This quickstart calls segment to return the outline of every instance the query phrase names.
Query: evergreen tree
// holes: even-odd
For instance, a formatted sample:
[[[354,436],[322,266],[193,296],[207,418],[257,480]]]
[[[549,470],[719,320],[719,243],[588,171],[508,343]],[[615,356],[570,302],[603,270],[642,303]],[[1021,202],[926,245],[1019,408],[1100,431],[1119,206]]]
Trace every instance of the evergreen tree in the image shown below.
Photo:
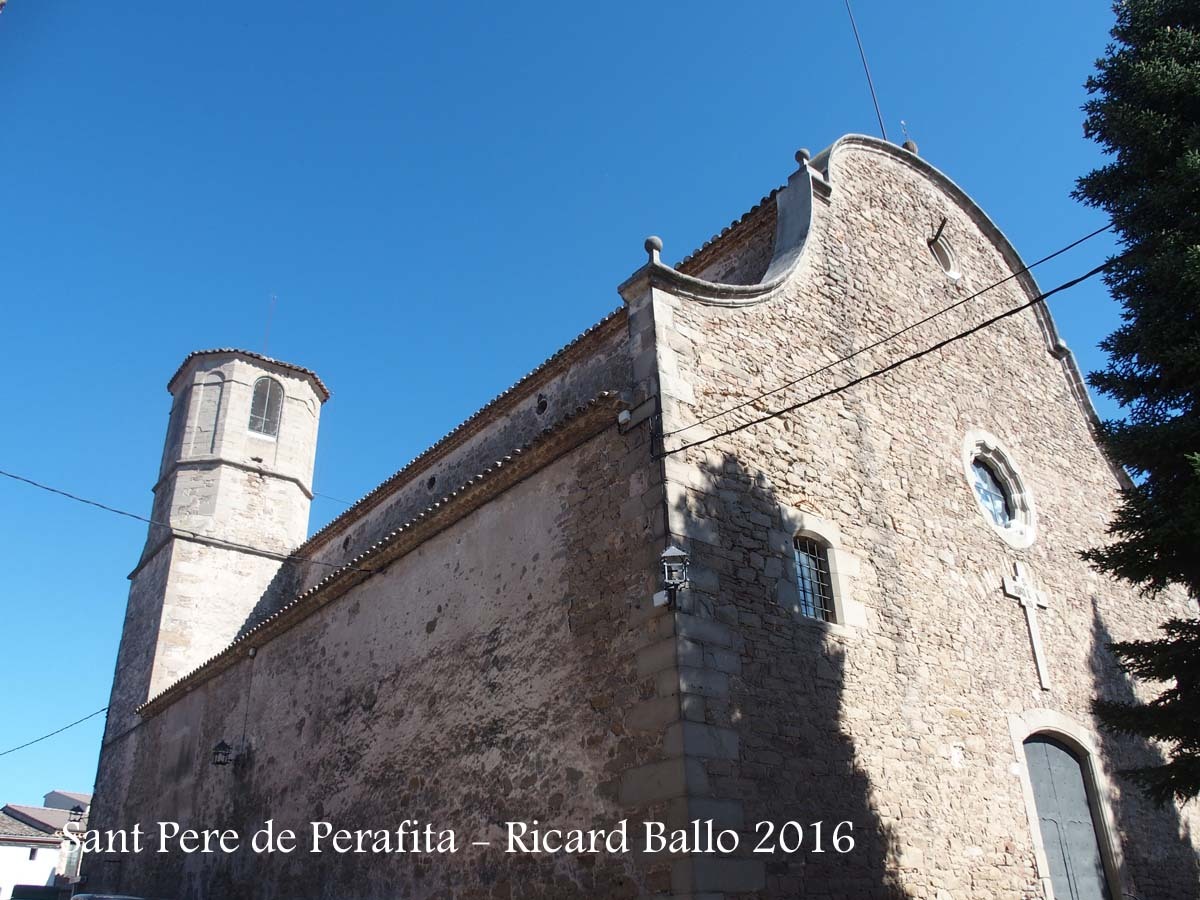
[[[1133,476],[1108,531],[1113,542],[1083,555],[1099,569],[1137,585],[1150,595],[1175,585],[1200,600],[1200,340],[1200,0],[1122,0],[1115,5],[1114,39],[1087,84],[1085,134],[1110,154],[1110,162],[1079,179],[1075,197],[1110,214],[1123,249],[1106,270],[1105,281],[1122,306],[1123,324],[1100,345],[1110,356],[1108,367],[1089,376],[1090,385],[1121,403],[1128,418],[1104,423],[1100,436],[1110,456]],[[1165,742],[1169,754],[1165,765],[1129,772],[1157,802],[1200,796],[1200,623],[1176,619],[1167,623],[1159,640],[1110,644],[1124,670],[1135,677],[1169,686],[1147,705],[1097,701],[1094,708],[1106,728]]]

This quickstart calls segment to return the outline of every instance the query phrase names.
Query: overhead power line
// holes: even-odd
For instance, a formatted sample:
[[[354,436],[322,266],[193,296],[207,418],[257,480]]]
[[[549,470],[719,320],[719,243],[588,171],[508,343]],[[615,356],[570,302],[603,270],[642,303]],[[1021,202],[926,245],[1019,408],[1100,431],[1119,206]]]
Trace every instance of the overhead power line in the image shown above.
[[[319,491],[313,491],[314,496],[319,496],[323,498],[343,505],[348,507],[357,501],[350,501]]]
[[[1024,303],[1004,311],[970,328],[850,381],[801,401],[721,432],[662,453],[663,457],[702,445],[796,410],[843,392],[868,380],[880,376],[974,334],[1091,278],[1108,268],[1109,263],[1104,263],[1081,276],[1059,285]],[[133,513],[103,504],[1,469],[1,475],[51,493],[118,515],[153,525],[157,525],[237,549],[247,550],[283,560],[305,561],[333,567],[338,565],[302,557],[278,554],[195,532],[179,529]],[[29,741],[0,752],[2,757],[37,744],[79,725],[107,711],[106,706],[77,720]],[[954,307],[952,306],[904,329],[839,361],[847,360]],[[1030,265],[1037,265],[1104,231],[1105,227]],[[793,384],[816,373],[815,371],[788,384]],[[781,389],[777,388],[755,399],[767,396]],[[973,298],[969,297],[954,306]]]
[[[1110,263],[1106,262],[1077,278],[1059,285],[1022,304],[1017,305],[970,328],[850,381],[798,402],[696,441],[684,444],[671,450],[664,450],[659,459],[695,447],[700,446],[794,411],[845,391],[866,381],[892,371],[907,363],[921,358],[980,331],[1078,284],[1091,278],[1108,268]]]
[[[772,389],[713,413],[694,422],[664,434],[664,438],[682,433],[730,413],[741,409],[836,367],[897,338],[952,311],[1040,265],[1057,257],[1112,228],[1110,223],[1013,272],[1001,279],[948,306],[940,309],[842,357],[820,367],[809,371]]]
[[[887,140],[887,134],[876,93],[863,44],[860,36],[849,0],[844,0],[850,20],[857,45],[859,50],[872,99],[879,123],[883,140]]]
[[[121,516],[129,518],[151,525],[165,528],[173,533],[212,543],[225,548],[249,552],[281,561],[305,562],[334,569],[345,569],[373,574],[375,570],[322,561],[314,558],[276,552],[229,540],[205,533],[179,527],[107,505],[37,481],[29,478],[0,469],[0,475],[53,494]]]
[[[106,706],[78,720],[32,740],[15,747],[0,752],[0,757],[10,754],[38,743],[63,732],[93,718],[98,715],[107,711],[108,707]]]

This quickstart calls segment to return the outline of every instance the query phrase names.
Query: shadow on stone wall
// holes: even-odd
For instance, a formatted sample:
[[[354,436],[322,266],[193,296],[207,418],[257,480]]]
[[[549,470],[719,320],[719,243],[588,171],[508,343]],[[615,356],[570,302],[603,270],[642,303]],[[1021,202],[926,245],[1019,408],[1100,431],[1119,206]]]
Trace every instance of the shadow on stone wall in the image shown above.
[[[306,563],[295,560],[285,560],[281,565],[264,592],[248,615],[235,636],[235,640],[239,639],[263,621],[296,598],[299,592]]]
[[[621,776],[631,765],[661,759],[661,736],[623,728],[623,716],[642,699],[643,678],[635,662],[645,626],[630,613],[655,588],[662,510],[657,499],[629,504],[629,479],[649,485],[648,439],[610,429],[539,475],[539,481],[502,495],[427,546],[427,556],[390,569],[387,585],[344,598],[317,615],[344,628],[299,628],[200,688],[207,697],[190,744],[200,749],[176,775],[155,740],[144,740],[132,768],[141,773],[129,809],[155,811],[188,808],[187,827],[231,828],[249,835],[268,819],[303,836],[310,821],[327,820],[340,829],[393,829],[406,818],[458,831],[458,854],[297,852],[293,854],[142,855],[128,863],[119,892],[178,900],[383,900],[397,897],[556,900],[573,897],[631,900],[669,888],[669,861],[637,854],[508,854],[501,839],[505,822],[538,820],[549,827],[609,827],[624,814],[615,797]],[[205,754],[221,736],[240,747],[243,727],[250,753],[227,768],[212,767]],[[486,851],[466,844],[477,836],[496,842]],[[181,799],[161,797],[163,787],[178,784]],[[285,566],[266,598],[296,570]],[[342,646],[331,632],[359,639]]]
[[[1099,730],[1100,745],[1119,792],[1111,807],[1120,833],[1125,839],[1123,850],[1126,867],[1128,896],[1142,900],[1156,898],[1190,900],[1200,892],[1200,866],[1187,829],[1176,806],[1157,807],[1136,784],[1120,776],[1118,770],[1158,765],[1166,760],[1161,751],[1143,739]],[[1133,702],[1137,700],[1132,679],[1122,671],[1107,645],[1113,640],[1093,599],[1093,637],[1092,670],[1097,697],[1120,702]]]
[[[688,542],[694,567],[701,572],[689,612],[727,624],[736,636],[731,649],[740,653],[740,667],[733,663],[727,698],[705,697],[706,723],[735,729],[739,735],[737,760],[708,760],[709,786],[715,798],[744,800],[746,830],[752,839],[756,822],[799,822],[805,829],[800,852],[760,856],[766,863],[766,889],[740,896],[861,900],[908,897],[899,883],[896,840],[873,804],[871,780],[856,761],[854,742],[847,729],[848,710],[857,700],[845,694],[845,652],[840,639],[822,625],[784,609],[776,599],[777,582],[792,559],[770,551],[770,530],[784,530],[778,499],[766,478],[747,469],[735,456],[726,454],[717,464],[715,455],[700,469],[712,485],[704,495],[692,493],[676,504],[676,512],[698,526],[693,533],[705,535],[719,543]],[[833,828],[841,821],[853,822],[854,850],[843,855],[834,851],[830,841]],[[822,853],[813,853],[816,834],[812,823],[822,821]]]

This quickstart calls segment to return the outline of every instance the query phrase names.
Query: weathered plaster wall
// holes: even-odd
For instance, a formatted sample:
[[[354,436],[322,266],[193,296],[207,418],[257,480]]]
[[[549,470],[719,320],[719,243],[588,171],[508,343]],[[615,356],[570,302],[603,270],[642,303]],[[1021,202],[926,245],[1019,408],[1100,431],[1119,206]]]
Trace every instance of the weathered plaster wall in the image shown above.
[[[27,844],[23,845],[6,841],[0,844],[0,900],[10,900],[15,885],[43,885],[53,882],[58,855],[58,848],[54,846],[31,847]],[[30,859],[31,850],[35,851],[35,859]]]
[[[1032,709],[1053,709],[1095,733],[1087,703],[1095,695],[1128,696],[1131,690],[1103,648],[1105,640],[1152,636],[1159,621],[1186,608],[1170,599],[1148,600],[1099,576],[1077,558],[1078,550],[1101,543],[1118,486],[1033,312],[1026,312],[905,368],[788,415],[669,457],[667,473],[673,532],[690,538],[696,577],[680,626],[704,626],[689,642],[696,672],[680,667],[685,714],[705,727],[688,751],[706,775],[696,800],[724,802],[727,822],[853,820],[859,848],[852,854],[771,856],[697,885],[729,896],[796,897],[1030,898],[1042,896],[1009,718]],[[998,280],[1011,270],[968,212],[913,165],[867,148],[850,146],[834,152],[831,199],[818,203],[804,260],[782,295],[741,309],[707,306],[658,292],[662,335],[675,376],[664,385],[668,449],[817,393],[963,329],[1028,297],[1013,280],[936,322],[743,410],[678,435],[668,433],[794,379]],[[843,547],[861,562],[852,586],[867,615],[862,628],[830,628],[789,614],[775,599],[790,560],[789,509],[814,514],[838,526]],[[1196,897],[1198,821],[1196,809],[1157,811],[1115,779],[1109,797],[1124,849],[1127,890],[1141,897]],[[987,526],[974,501],[960,456],[965,433],[978,427],[996,434],[1020,467],[1037,505],[1040,536],[1028,550],[1014,551]],[[1040,617],[1054,690],[1040,690],[1022,610],[1000,590],[1016,559],[1025,562],[1052,604]],[[945,277],[926,244],[943,217],[963,274],[958,282]],[[1146,761],[1153,751],[1103,735],[1096,740],[1109,770]]]
[[[245,831],[272,817],[279,827],[298,827],[322,818],[347,828],[393,828],[406,817],[458,830],[461,841],[498,839],[500,822],[535,818],[562,826],[593,827],[616,821],[629,809],[656,809],[623,786],[625,772],[663,759],[661,727],[641,727],[631,712],[654,691],[656,668],[639,662],[644,647],[657,643],[664,618],[649,609],[664,526],[645,427],[621,435],[614,425],[452,526],[147,721],[106,758],[105,789],[123,800],[105,827],[169,819],[197,827],[231,827]],[[314,898],[639,896],[667,887],[667,862],[650,857],[530,857],[468,847],[455,856],[182,856],[169,854],[125,858],[120,876],[97,857],[87,863],[98,883],[143,895],[186,898]],[[210,765],[211,748],[223,738],[249,755],[227,769]]]

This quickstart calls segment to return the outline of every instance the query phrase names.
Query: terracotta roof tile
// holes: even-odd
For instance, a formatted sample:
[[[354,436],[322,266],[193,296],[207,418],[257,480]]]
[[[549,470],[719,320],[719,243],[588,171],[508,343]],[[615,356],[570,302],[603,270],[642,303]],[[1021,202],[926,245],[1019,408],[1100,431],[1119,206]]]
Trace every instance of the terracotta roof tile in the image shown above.
[[[743,225],[747,223],[769,203],[773,203],[782,186],[773,190],[745,213],[707,241],[677,264],[676,269],[690,274],[690,270],[693,264],[699,261],[701,255]]]
[[[139,715],[147,715],[206,676],[221,671],[220,663],[232,659],[243,645],[255,647],[282,622],[284,631],[295,623],[297,611],[303,616],[320,608],[319,600],[326,590],[348,574],[361,573],[369,577],[386,568],[386,563],[378,570],[367,568],[392,545],[436,515],[470,499],[471,495],[486,488],[489,482],[502,476],[504,470],[517,465],[540,446],[550,441],[576,421],[593,414],[615,411],[623,406],[618,392],[604,391],[551,424],[523,446],[514,449],[465,482],[462,486],[434,502],[326,576],[235,639],[223,649],[149,699],[136,710]]]
[[[508,388],[499,394],[411,460],[403,467],[351,504],[348,508],[317,531],[293,551],[293,555],[303,555],[328,534],[337,530],[349,521],[353,521],[364,509],[373,507],[374,503],[411,476],[432,455],[452,441],[522,387],[527,382],[542,372],[574,348],[625,312],[624,305],[605,315],[602,319],[581,333]]]
[[[312,379],[322,395],[322,399],[326,401],[330,398],[331,392],[318,375],[313,371],[304,367],[269,357],[255,352],[236,348],[216,348],[194,351],[188,354],[168,382],[168,391],[170,386],[192,360],[201,356],[233,353],[269,363],[304,375]]]
[[[70,814],[68,810],[54,808],[8,804],[3,807],[3,812],[9,816],[19,820],[34,828],[39,828],[44,833],[52,833],[61,829],[67,822]]]
[[[0,810],[0,838],[39,838],[45,840],[54,840],[54,835],[34,827]]]

